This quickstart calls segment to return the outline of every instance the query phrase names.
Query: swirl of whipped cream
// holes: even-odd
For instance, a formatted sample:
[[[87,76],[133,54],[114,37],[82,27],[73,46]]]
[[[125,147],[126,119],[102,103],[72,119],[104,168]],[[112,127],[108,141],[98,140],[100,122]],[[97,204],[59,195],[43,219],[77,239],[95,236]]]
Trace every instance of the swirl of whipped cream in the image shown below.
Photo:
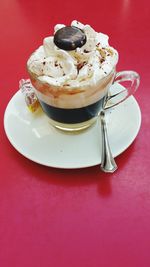
[[[43,40],[43,45],[41,46],[32,54],[27,63],[28,69],[37,76],[40,81],[56,86],[62,86],[70,88],[76,88],[88,85],[94,85],[101,79],[109,75],[116,65],[118,61],[118,53],[113,47],[109,46],[108,41],[108,36],[102,33],[98,33],[89,25],[84,25],[78,21],[74,20],[71,25],[79,28],[85,33],[87,40],[85,44],[81,48],[77,48],[72,51],[65,51],[59,48],[54,44],[53,40],[53,36],[47,37]],[[62,24],[57,24],[54,28],[54,33],[66,25]]]

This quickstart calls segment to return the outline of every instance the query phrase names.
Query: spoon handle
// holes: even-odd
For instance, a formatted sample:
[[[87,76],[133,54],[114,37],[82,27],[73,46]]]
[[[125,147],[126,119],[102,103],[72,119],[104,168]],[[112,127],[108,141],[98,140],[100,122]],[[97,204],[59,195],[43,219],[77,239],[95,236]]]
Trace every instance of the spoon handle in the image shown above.
[[[100,115],[101,123],[102,139],[102,145],[101,162],[101,170],[108,173],[113,173],[117,168],[117,166],[113,157],[111,151],[108,138],[106,123],[105,118],[105,112],[103,111],[101,111]]]

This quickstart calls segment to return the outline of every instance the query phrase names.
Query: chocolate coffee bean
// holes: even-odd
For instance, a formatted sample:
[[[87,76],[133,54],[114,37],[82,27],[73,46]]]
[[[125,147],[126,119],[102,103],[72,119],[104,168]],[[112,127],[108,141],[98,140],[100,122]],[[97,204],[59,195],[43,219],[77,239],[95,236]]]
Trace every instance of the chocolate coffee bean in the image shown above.
[[[67,26],[60,29],[55,33],[54,38],[54,42],[57,47],[64,50],[69,51],[74,50],[78,47],[82,47],[86,42],[86,36],[84,32],[80,29],[76,27],[72,26]]]

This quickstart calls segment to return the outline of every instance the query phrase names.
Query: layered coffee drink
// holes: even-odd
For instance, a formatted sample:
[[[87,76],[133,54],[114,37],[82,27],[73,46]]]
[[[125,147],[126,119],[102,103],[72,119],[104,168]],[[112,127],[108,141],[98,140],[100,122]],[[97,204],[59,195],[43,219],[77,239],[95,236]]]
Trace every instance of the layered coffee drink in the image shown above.
[[[96,119],[100,111],[103,99],[112,83],[115,76],[115,68],[118,61],[118,52],[108,44],[108,36],[102,33],[98,33],[89,25],[84,25],[77,21],[73,21],[69,27],[62,24],[57,24],[54,28],[54,36],[47,37],[43,40],[43,44],[31,55],[27,63],[27,67],[33,87],[42,107],[44,112],[49,116],[51,124],[61,129],[68,130],[76,130],[85,128],[91,125]]]

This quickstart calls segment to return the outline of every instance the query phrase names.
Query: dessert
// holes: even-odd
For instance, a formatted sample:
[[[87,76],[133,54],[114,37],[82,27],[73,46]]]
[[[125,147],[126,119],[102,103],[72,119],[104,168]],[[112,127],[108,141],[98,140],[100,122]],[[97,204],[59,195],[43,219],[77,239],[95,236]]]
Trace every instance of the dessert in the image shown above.
[[[97,116],[101,105],[101,101],[106,94],[115,76],[115,67],[118,61],[118,52],[108,44],[108,36],[102,33],[98,33],[89,25],[85,25],[75,20],[71,24],[71,26],[66,26],[63,24],[57,24],[54,29],[54,36],[44,38],[43,43],[30,57],[27,63],[27,67],[33,87],[43,109],[52,120],[54,125],[59,124],[68,124],[72,125],[80,123],[85,123]]]

